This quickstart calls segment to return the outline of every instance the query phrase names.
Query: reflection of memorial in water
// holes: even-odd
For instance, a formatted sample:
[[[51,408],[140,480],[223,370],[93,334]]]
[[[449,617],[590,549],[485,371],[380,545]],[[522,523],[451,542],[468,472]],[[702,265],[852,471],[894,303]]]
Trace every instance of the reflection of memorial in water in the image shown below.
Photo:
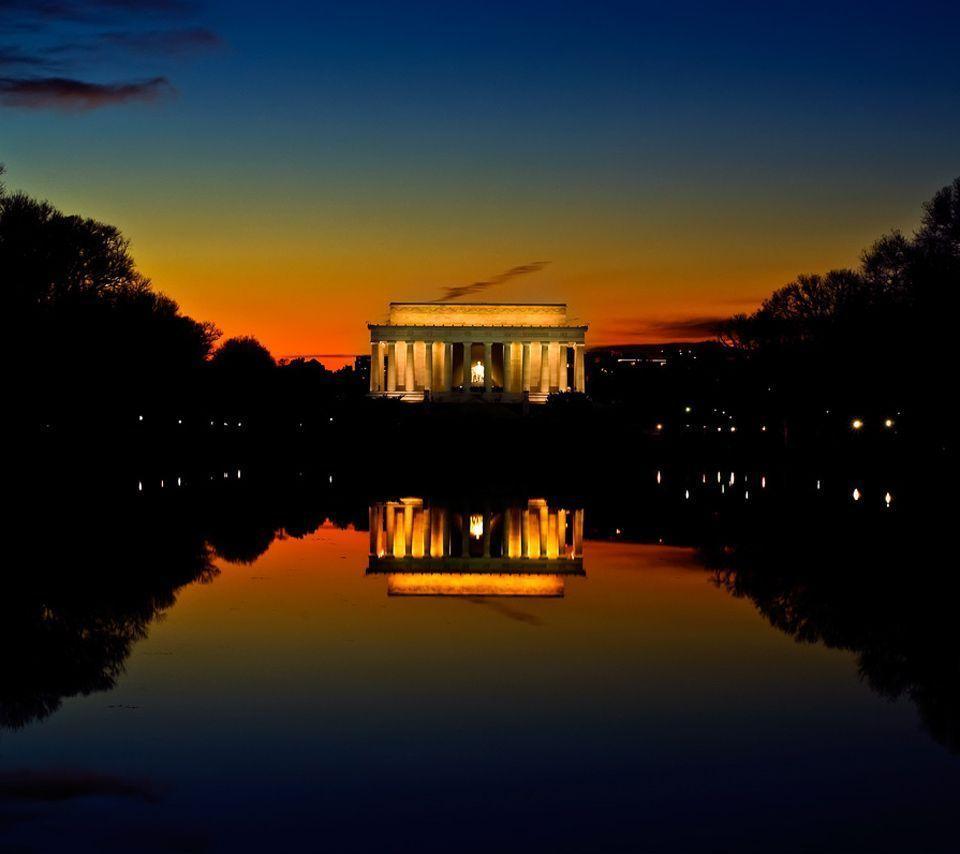
[[[451,508],[419,498],[404,498],[376,503],[370,505],[370,563],[367,574],[386,574],[388,595],[516,596],[563,597],[566,576],[582,576],[583,509],[558,506],[540,498],[497,506]]]

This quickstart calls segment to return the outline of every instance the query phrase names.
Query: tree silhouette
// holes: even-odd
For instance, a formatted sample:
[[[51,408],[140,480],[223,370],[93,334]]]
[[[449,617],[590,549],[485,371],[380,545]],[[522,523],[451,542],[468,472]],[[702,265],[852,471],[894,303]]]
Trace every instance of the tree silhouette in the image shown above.
[[[735,315],[724,325],[720,339],[758,371],[764,384],[778,383],[787,407],[796,411],[812,409],[811,403],[846,406],[911,406],[918,410],[929,397],[940,377],[939,367],[951,361],[960,272],[960,177],[924,204],[921,225],[911,238],[896,230],[882,237],[863,253],[859,267],[803,276],[772,293],[752,315]]]
[[[271,371],[276,367],[276,363],[269,351],[254,337],[250,336],[232,337],[225,341],[221,345],[213,354],[211,362],[217,370],[238,375],[262,374]]]
[[[0,184],[0,285],[8,311],[7,338],[22,364],[12,390],[21,404],[15,411],[29,419],[38,415],[64,417],[141,406],[145,399],[168,397],[173,387],[183,384],[185,375],[202,367],[220,333],[211,323],[200,323],[181,313],[175,301],[154,290],[149,280],[136,269],[127,241],[116,227],[87,218],[64,214],[48,202],[35,200],[23,193],[10,193]]]

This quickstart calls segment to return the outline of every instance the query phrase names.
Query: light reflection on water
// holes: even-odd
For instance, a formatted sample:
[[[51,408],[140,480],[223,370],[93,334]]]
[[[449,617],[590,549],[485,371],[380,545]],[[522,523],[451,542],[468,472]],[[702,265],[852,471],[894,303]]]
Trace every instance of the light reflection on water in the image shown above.
[[[850,850],[851,838],[864,850],[951,850],[953,805],[960,769],[948,750],[956,740],[955,669],[938,657],[940,623],[902,587],[887,596],[885,579],[842,585],[831,571],[820,577],[713,567],[713,557],[690,545],[621,542],[657,508],[617,498],[594,511],[585,500],[536,495],[499,500],[400,495],[341,513],[258,517],[244,496],[207,527],[165,527],[125,541],[115,529],[87,550],[74,540],[62,556],[65,578],[46,584],[24,575],[3,603],[4,649],[25,651],[41,668],[12,667],[0,688],[2,723],[0,825],[12,844],[56,851],[66,833],[91,850],[126,850],[149,843],[157,826],[165,829],[157,850],[313,846],[319,838],[333,850],[449,850],[488,850],[508,839],[532,850],[640,850],[763,850]],[[740,497],[761,509],[783,487],[775,474],[709,466],[681,476],[663,466],[644,482],[683,507],[722,507]],[[251,479],[232,465],[182,481],[238,490]],[[77,791],[64,802],[25,798],[18,768],[33,772],[33,791]],[[166,474],[140,478],[147,500],[176,481]],[[863,502],[892,503],[893,490],[865,484]],[[848,502],[852,481],[835,476],[824,485]],[[717,799],[717,779],[737,797]],[[117,562],[113,575],[101,579],[104,560]],[[816,477],[806,477],[807,496],[816,494]]]
[[[422,498],[407,497],[394,501],[374,502],[370,507],[370,553],[368,574],[386,574],[389,595],[532,596],[563,597],[565,575],[582,575],[584,509],[559,507],[542,498],[483,507],[481,513],[464,503],[457,509]]]

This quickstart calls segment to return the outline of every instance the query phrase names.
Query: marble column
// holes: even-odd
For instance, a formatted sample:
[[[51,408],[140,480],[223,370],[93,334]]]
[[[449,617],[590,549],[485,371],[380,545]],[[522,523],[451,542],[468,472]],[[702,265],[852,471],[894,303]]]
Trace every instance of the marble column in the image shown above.
[[[528,342],[521,345],[521,361],[520,392],[530,392],[531,349],[531,346]]]
[[[415,391],[414,366],[414,342],[408,342],[407,347],[407,356],[405,376],[405,391]]]
[[[574,371],[575,377],[575,390],[581,392],[585,392],[585,370],[584,359],[585,353],[583,344],[575,344],[575,367]]]
[[[397,378],[397,342],[389,342],[387,345],[387,392],[396,392]]]
[[[483,343],[484,387],[484,393],[489,394],[492,389],[492,382],[493,378],[492,373],[492,342],[487,341]]]
[[[503,345],[503,378],[502,385],[505,393],[513,392],[513,379],[512,375],[513,365],[513,361],[512,354],[513,344],[506,341]]]
[[[369,391],[372,393],[379,391],[377,380],[378,376],[377,370],[379,362],[378,356],[379,354],[379,342],[372,342],[371,347],[370,375],[369,380]]]
[[[541,345],[541,362],[540,367],[539,390],[544,393],[549,393],[550,389],[549,354],[549,344],[545,343]]]
[[[462,343],[463,351],[463,358],[462,385],[465,392],[470,390],[471,382],[471,354],[472,342],[466,341]]]
[[[453,387],[453,344],[444,342],[443,345],[443,383],[442,390],[449,392]]]
[[[434,368],[433,351],[434,345],[432,341],[427,341],[425,344],[425,369],[424,390],[429,392],[434,388],[433,375]]]

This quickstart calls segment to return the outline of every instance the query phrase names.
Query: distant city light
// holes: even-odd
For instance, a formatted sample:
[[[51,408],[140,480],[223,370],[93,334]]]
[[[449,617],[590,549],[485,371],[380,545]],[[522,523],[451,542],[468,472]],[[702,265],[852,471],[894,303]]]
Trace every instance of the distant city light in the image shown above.
[[[890,508],[893,498],[891,492],[887,491],[884,496],[885,505]]]
[[[685,406],[684,409],[685,413],[691,413],[692,411],[692,407],[688,405],[689,406]]]
[[[862,495],[862,494],[858,488],[854,488],[852,492],[852,496],[854,501],[859,501]]]
[[[887,428],[891,428],[894,426],[894,422],[892,418],[887,418],[884,422],[884,426]]]
[[[767,427],[766,425],[762,425],[761,428],[761,432],[765,432],[767,431]]]
[[[141,422],[145,421],[144,420],[144,416],[139,414],[138,419]]]
[[[662,476],[660,471],[658,470],[656,473],[656,481],[659,485],[662,481]]]
[[[856,430],[860,430],[863,426],[863,421],[858,418],[852,420],[851,425],[852,429]]]
[[[690,493],[688,488],[686,491],[685,489],[685,499],[689,499],[690,497]]]
[[[660,432],[663,428],[663,424],[661,423],[657,423],[656,425],[656,429]]]

